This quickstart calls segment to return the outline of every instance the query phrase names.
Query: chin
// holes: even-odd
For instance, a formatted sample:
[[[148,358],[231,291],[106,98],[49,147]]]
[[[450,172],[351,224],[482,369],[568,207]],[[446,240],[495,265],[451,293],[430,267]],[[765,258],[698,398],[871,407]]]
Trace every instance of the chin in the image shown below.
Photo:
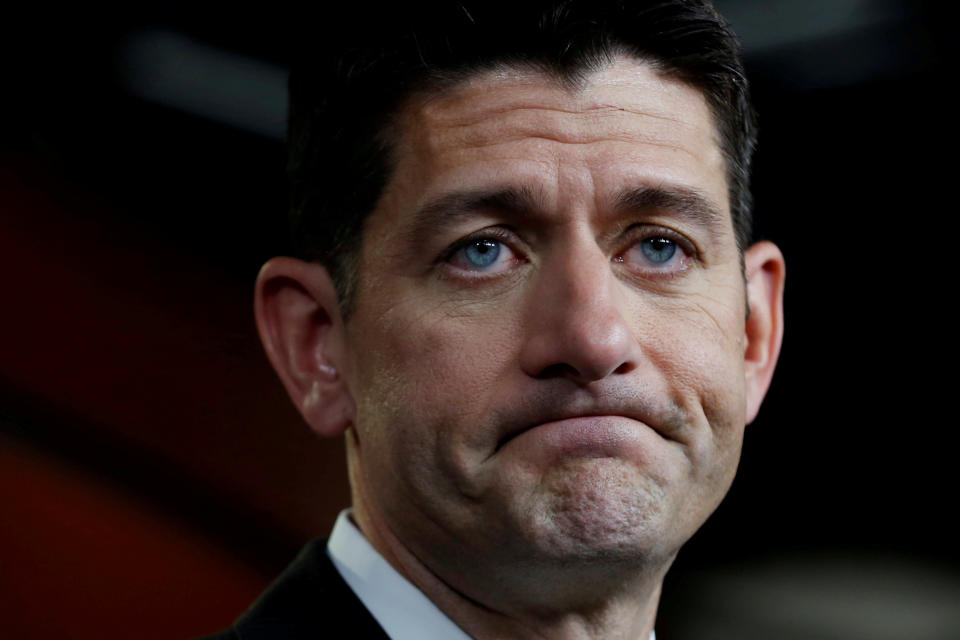
[[[654,479],[642,473],[635,467],[614,459],[588,459],[569,463],[547,473],[538,489],[535,508],[528,512],[535,516],[533,530],[541,549],[569,560],[628,562],[633,561],[646,563],[661,555],[672,557],[672,552],[663,545],[670,537],[665,530],[667,500],[665,490]]]

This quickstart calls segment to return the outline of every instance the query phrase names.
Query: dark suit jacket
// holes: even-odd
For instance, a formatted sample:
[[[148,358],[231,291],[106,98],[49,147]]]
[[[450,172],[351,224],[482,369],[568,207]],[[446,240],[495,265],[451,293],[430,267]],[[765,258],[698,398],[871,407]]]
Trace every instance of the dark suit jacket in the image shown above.
[[[314,540],[303,549],[294,561],[243,615],[237,621],[231,629],[209,637],[204,640],[316,640],[326,638],[342,638],[378,640],[389,640],[387,635],[344,581],[327,555],[325,540]]]

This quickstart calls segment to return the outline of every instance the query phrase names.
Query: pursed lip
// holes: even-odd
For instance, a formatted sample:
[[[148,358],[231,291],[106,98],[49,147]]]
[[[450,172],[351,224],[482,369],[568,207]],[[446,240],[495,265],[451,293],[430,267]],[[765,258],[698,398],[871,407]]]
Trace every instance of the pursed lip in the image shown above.
[[[570,414],[560,414],[548,417],[535,423],[514,431],[510,433],[499,441],[496,449],[499,450],[516,438],[528,432],[538,428],[567,420],[597,418],[597,419],[608,418],[622,418],[637,419],[617,414],[589,413],[574,413]]]
[[[539,398],[524,408],[516,418],[505,425],[496,446],[495,452],[500,450],[511,441],[523,434],[544,425],[566,420],[584,418],[626,418],[643,424],[652,429],[666,439],[675,439],[682,417],[679,409],[662,408],[664,403],[658,403],[638,397],[625,398],[621,395],[594,398],[573,394],[565,394],[558,399],[556,396]]]

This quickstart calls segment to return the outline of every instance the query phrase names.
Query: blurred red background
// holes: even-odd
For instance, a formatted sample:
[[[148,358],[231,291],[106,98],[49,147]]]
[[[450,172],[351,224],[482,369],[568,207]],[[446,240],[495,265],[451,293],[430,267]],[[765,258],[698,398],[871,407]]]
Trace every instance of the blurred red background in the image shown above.
[[[10,589],[0,601],[3,638],[108,637],[138,629],[137,637],[184,637],[226,626],[249,604],[304,540],[328,530],[337,511],[348,503],[341,443],[317,441],[301,422],[259,348],[252,321],[250,289],[137,228],[135,222],[103,214],[108,205],[31,165],[29,159],[8,157],[0,172],[0,266],[5,304],[0,359],[4,429],[0,436],[0,480],[6,512],[0,523],[0,573]]]

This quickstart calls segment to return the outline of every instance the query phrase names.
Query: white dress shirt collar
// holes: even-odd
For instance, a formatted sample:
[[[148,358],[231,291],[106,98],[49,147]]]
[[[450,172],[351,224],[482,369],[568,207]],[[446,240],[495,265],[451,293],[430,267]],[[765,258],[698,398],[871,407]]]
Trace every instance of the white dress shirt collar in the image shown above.
[[[470,640],[469,636],[464,632],[418,589],[391,566],[367,540],[350,519],[350,509],[340,512],[328,542],[327,551],[335,567],[348,585],[392,640]],[[649,640],[657,640],[653,631]]]
[[[391,566],[372,546],[349,518],[349,509],[340,512],[328,542],[328,554],[342,577],[392,640],[470,640],[470,638],[418,589]]]

